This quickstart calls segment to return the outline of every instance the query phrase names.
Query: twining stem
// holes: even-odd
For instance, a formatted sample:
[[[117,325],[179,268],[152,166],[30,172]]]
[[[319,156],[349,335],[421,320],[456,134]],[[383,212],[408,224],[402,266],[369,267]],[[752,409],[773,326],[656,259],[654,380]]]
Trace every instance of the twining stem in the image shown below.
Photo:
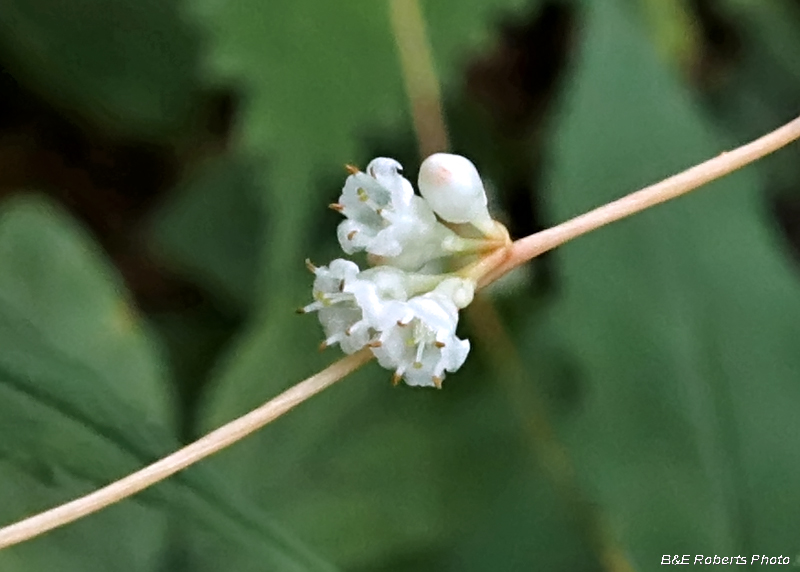
[[[559,444],[541,404],[526,391],[521,361],[491,301],[485,297],[477,296],[466,313],[478,327],[475,328],[476,341],[487,350],[524,426],[535,456],[551,480],[572,513],[580,514],[586,535],[606,572],[628,572],[632,569],[605,525],[599,511],[588,502],[581,502],[584,496],[577,485],[566,450]],[[447,131],[440,97],[439,82],[433,66],[419,0],[392,0],[390,7],[395,42],[400,54],[405,88],[410,105],[420,153],[423,158],[435,152],[448,150]],[[491,221],[483,228],[478,228],[485,237],[481,239],[460,238],[454,246],[463,254],[470,252],[482,255],[478,260],[459,270],[457,275],[477,281],[507,258],[511,240],[506,227],[496,221]],[[457,234],[459,229],[451,227]]]
[[[373,357],[368,347],[341,359],[322,371],[297,384],[258,408],[208,434],[197,441],[148,466],[90,494],[0,529],[0,549],[22,542],[90,514],[135,494],[155,484],[242,439],[357,369]],[[484,287],[514,268],[546,251],[598,228],[679,196],[732,172],[800,138],[800,117],[780,128],[748,144],[718,156],[667,179],[539,233],[517,240],[510,246],[488,256],[487,264],[480,266],[479,287]]]
[[[157,483],[244,438],[354,371],[373,358],[369,348],[365,348],[334,363],[325,369],[288,389],[259,407],[237,419],[209,433],[200,439],[146,467],[87,495],[11,525],[0,529],[0,549],[19,543],[76,520],[133,495]]]
[[[661,203],[671,200],[733,172],[779,149],[800,138],[800,117],[750,143],[724,153],[653,185],[644,188],[558,225],[516,241],[508,248],[507,256],[480,279],[479,286],[487,285],[514,268],[575,238]]]

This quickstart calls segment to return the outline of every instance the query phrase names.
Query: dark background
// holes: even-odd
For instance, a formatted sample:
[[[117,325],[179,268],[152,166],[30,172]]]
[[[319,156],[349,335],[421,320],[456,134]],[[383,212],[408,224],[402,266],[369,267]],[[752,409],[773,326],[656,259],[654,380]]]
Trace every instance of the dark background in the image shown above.
[[[68,527],[0,553],[3,571],[230,571],[339,569],[358,571],[655,570],[664,555],[800,555],[800,273],[800,149],[795,145],[697,193],[581,238],[518,271],[467,312],[460,329],[475,349],[441,392],[390,387],[390,374],[373,364],[240,444],[141,495]],[[385,2],[375,0],[272,2],[265,0],[2,0],[0,8],[0,513],[5,523],[60,503],[122,476],[247,411],[338,358],[337,350],[316,352],[322,333],[314,318],[292,313],[312,295],[303,258],[322,264],[340,255],[334,236],[339,217],[325,208],[342,189],[345,162],[364,166],[374,155],[397,157],[413,182],[420,161]],[[605,0],[601,1],[423,0],[453,149],[475,161],[492,193],[491,208],[517,238],[541,230],[750,140],[794,118],[800,108],[800,3],[795,0]]]

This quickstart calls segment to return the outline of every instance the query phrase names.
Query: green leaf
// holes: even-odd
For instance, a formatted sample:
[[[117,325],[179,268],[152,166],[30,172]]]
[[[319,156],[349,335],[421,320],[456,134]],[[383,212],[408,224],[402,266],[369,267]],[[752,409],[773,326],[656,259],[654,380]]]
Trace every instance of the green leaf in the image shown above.
[[[679,0],[669,3],[665,3],[658,0],[636,0],[639,7],[650,28],[652,39],[661,57],[673,66],[679,69],[687,69],[697,64],[700,42],[699,25],[690,10],[689,3],[684,0]]]
[[[338,4],[306,2],[290,7],[277,3],[208,3],[200,13],[214,37],[214,65],[221,78],[240,81],[249,91],[240,129],[239,150],[270,157],[268,176],[262,179],[262,196],[270,222],[264,253],[269,261],[262,276],[262,289],[270,305],[268,316],[253,323],[219,366],[204,414],[203,431],[241,414],[338,358],[335,351],[318,355],[319,327],[312,318],[297,318],[290,311],[305,302],[311,281],[298,262],[308,254],[313,219],[338,192],[345,173],[324,185],[329,195],[318,197],[317,177],[363,153],[357,137],[371,128],[407,128],[406,107],[385,4],[361,2]],[[389,389],[387,373],[373,365],[212,460],[252,501],[280,519],[341,566],[373,568],[381,561],[448,545],[465,529],[474,526],[510,473],[518,472],[526,455],[504,396],[489,383],[477,390],[479,375],[460,374],[466,393],[439,394]],[[474,2],[461,10],[462,4],[431,2],[424,6],[439,68],[447,85],[454,84],[469,47],[486,38],[486,15],[510,2]],[[234,561],[198,540],[193,545],[195,566],[213,570],[224,564],[240,570],[259,570],[259,564],[243,554]],[[208,265],[223,268],[208,256]]]
[[[0,216],[0,405],[0,470],[5,480],[0,496],[0,518],[6,523],[66,501],[123,476],[178,448],[165,366],[146,329],[137,320],[117,278],[79,229],[68,219],[43,201],[28,198],[6,203]],[[166,513],[181,514],[219,536],[255,552],[262,562],[287,570],[327,569],[312,554],[276,529],[260,512],[245,505],[223,480],[202,466],[190,469],[95,518],[85,520],[24,545],[0,552],[0,562],[22,562],[34,569],[62,569],[63,561],[83,562],[76,569],[107,570],[110,552],[100,547],[73,552],[79,546],[105,543],[137,554],[114,553],[131,570],[146,570],[162,549]]]
[[[772,82],[774,88],[791,90],[800,80],[800,65],[792,55],[797,49],[799,40],[796,28],[793,24],[796,20],[800,12],[796,4],[786,0],[780,0],[769,3],[754,2],[750,0],[725,0],[722,4],[744,27],[746,40],[756,44],[764,59],[775,61],[769,63],[788,76],[793,81]],[[748,67],[752,67],[755,62],[746,62]],[[755,69],[750,70],[755,73]]]
[[[199,92],[198,82],[199,44],[196,32],[181,18],[179,0],[141,0],[133,3],[126,0],[76,0],[72,1],[34,0],[4,0],[0,5],[0,59],[18,79],[29,84],[58,108],[102,123],[112,130],[129,136],[158,137],[173,135],[186,128],[196,112]]]
[[[507,399],[485,380],[492,378],[474,362],[474,375],[460,373],[447,378],[447,391],[440,392],[390,387],[390,372],[371,364],[214,459],[210,463],[225,472],[237,488],[248,491],[249,499],[292,529],[344,569],[374,569],[381,563],[416,552],[446,547],[472,526],[492,503],[498,487],[521,470],[526,460],[514,418],[509,418]],[[256,324],[230,352],[228,362],[221,365],[218,389],[209,396],[204,429],[241,414],[341,356],[333,349],[319,355],[316,349],[321,332],[313,316],[298,317],[291,312],[292,300],[284,299],[284,313],[273,316],[267,324]],[[258,563],[244,557],[236,561],[237,570],[258,570]],[[203,556],[209,571],[219,567],[221,561]]]
[[[327,183],[324,196],[318,190],[318,177],[335,167],[364,160],[364,150],[358,138],[368,130],[409,129],[407,105],[391,28],[387,3],[368,0],[335,3],[307,0],[291,3],[257,1],[222,2],[195,0],[199,21],[205,23],[211,38],[211,65],[220,80],[241,83],[247,90],[246,108],[241,118],[240,151],[270,157],[270,171],[262,180],[262,197],[272,222],[266,240],[262,293],[268,298],[281,295],[278,291],[294,288],[303,275],[299,262],[309,255],[307,232],[315,215],[337,196],[343,177]],[[452,1],[425,3],[425,12],[429,14],[428,31],[437,52],[438,71],[447,85],[461,72],[459,64],[471,43],[486,38],[487,14],[522,4],[520,0],[473,0],[467,5]]]
[[[225,157],[203,165],[180,185],[159,209],[152,223],[151,241],[158,256],[165,259],[230,304],[243,308],[248,306],[256,298],[257,274],[266,231],[264,207],[258,196],[259,171],[253,161],[236,157]]]
[[[800,286],[771,229],[758,194],[761,184],[752,168],[688,196],[593,233],[561,248],[556,254],[561,276],[561,297],[547,326],[537,334],[571,352],[587,388],[581,414],[571,425],[568,436],[585,480],[592,484],[604,510],[634,558],[635,568],[651,568],[663,554],[795,554],[800,496],[790,480],[800,469],[797,373],[800,369]],[[554,220],[564,220],[732,147],[715,134],[686,93],[658,61],[645,38],[614,1],[590,4],[582,51],[556,133],[547,197]]]
[[[797,102],[800,97],[800,61],[793,55],[800,50],[800,37],[794,24],[800,17],[800,6],[786,0],[765,3],[746,0],[727,0],[722,3],[726,11],[726,16],[739,31],[736,59],[730,63],[731,70],[714,84],[708,95],[714,110],[726,123],[727,128],[741,138],[754,138],[797,114]],[[800,170],[797,159],[789,152],[768,157],[760,162],[759,168],[763,170],[773,193],[790,194],[800,187]]]
[[[119,283],[70,224],[41,203],[24,200],[6,205],[0,217],[0,321],[0,432],[1,516],[4,523],[58,504],[138,466],[127,439],[135,442],[143,427],[159,424],[171,435],[169,397],[165,392],[164,373],[151,344],[136,323],[125,299],[119,295]],[[0,553],[4,570],[53,570],[60,569],[107,570],[115,560],[126,570],[150,570],[163,546],[166,521],[161,512],[137,503],[127,503],[99,516],[44,538]],[[118,432],[126,410],[131,410],[129,434]],[[86,547],[86,551],[75,551],[75,544]]]
[[[492,40],[497,40],[495,30],[500,21],[509,19],[509,15],[524,12],[527,17],[531,17],[538,9],[540,2],[524,0],[464,0],[460,2],[435,0],[421,0],[421,4],[428,37],[431,44],[439,79],[446,88],[456,88],[461,80],[466,66],[472,56],[486,52]]]
[[[553,491],[553,484],[542,476],[520,471],[512,479],[497,490],[492,509],[472,533],[461,539],[454,560],[453,570],[482,572],[499,568],[502,564],[502,570],[594,571],[601,569],[584,538],[576,534],[574,520],[581,517],[565,509],[564,499]]]
[[[0,554],[0,564],[5,572],[16,572],[78,570],[87,572],[111,570],[149,572],[157,569],[166,545],[167,518],[161,511],[140,503],[124,503],[112,507],[90,518],[50,533],[45,537],[3,550]],[[65,492],[90,492],[96,484],[90,480],[76,476],[57,466],[41,463],[35,458],[24,460],[3,458],[0,462],[0,479],[3,484],[0,505],[3,519],[7,520],[12,515],[20,516],[48,508],[64,501]]]
[[[8,405],[15,394],[21,400],[38,399],[37,407],[58,410],[66,417],[77,421],[75,429],[84,433],[87,419],[101,426],[115,427],[121,422],[115,407],[123,403],[126,410],[137,411],[130,438],[153,425],[170,434],[173,429],[171,398],[167,388],[167,374],[156,347],[139,322],[117,276],[100,257],[95,248],[69,220],[46,203],[36,199],[20,198],[5,204],[0,220],[0,265],[5,270],[0,276],[0,327],[4,340],[0,361],[5,379],[2,389],[9,393]],[[61,437],[67,438],[69,430],[56,431],[57,422],[52,419],[54,441],[21,430],[18,439],[29,439],[57,453],[62,448]],[[12,417],[27,425],[30,421],[28,412],[9,406],[9,411],[2,416],[10,432],[16,426],[9,421]],[[77,459],[71,464],[77,469],[85,465]],[[70,451],[64,451],[58,455],[66,458]]]

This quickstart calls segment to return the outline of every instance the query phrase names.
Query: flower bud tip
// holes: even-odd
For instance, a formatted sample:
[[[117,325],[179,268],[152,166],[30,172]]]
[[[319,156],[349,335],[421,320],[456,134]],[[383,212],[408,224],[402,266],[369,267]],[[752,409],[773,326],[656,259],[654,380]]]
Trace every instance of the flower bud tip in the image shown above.
[[[351,164],[345,164],[345,169],[351,174],[356,174],[360,172],[360,170],[355,166]]]
[[[443,380],[441,377],[433,376],[432,381],[434,385],[437,389],[442,389],[442,384]]]
[[[479,228],[487,226],[491,220],[487,207],[487,198],[482,181],[474,164],[468,159],[462,156],[444,153],[435,153],[424,160],[419,171],[418,184],[421,195],[430,205],[434,212],[447,222],[456,223],[470,223]]]
[[[345,208],[342,204],[338,203],[330,203],[329,208],[340,213],[343,212],[344,208]]]

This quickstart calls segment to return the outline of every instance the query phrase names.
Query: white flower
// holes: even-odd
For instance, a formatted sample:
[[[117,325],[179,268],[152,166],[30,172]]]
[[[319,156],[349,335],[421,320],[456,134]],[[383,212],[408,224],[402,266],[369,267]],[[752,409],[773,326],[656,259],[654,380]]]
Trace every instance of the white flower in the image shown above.
[[[321,347],[326,347],[338,343],[345,353],[351,354],[363,347],[369,341],[369,330],[363,322],[363,314],[352,293],[345,292],[345,287],[351,285],[359,273],[359,268],[355,263],[342,259],[335,259],[329,266],[315,267],[309,265],[315,275],[313,290],[314,302],[299,310],[305,313],[317,311],[326,337]]]
[[[380,259],[381,263],[409,270],[416,270],[431,260],[451,254],[445,247],[458,242],[458,237],[449,229],[439,223],[427,202],[415,194],[411,183],[400,174],[402,167],[397,161],[387,158],[375,158],[367,167],[366,173],[358,172],[351,174],[347,179],[338,203],[331,205],[348,218],[338,226],[337,236],[344,251],[349,254],[364,250]]]
[[[486,193],[475,166],[465,157],[440,153],[427,158],[420,169],[419,183],[422,196],[417,196],[410,182],[401,175],[402,166],[391,158],[375,158],[363,173],[351,167],[338,203],[330,205],[347,218],[337,228],[338,241],[347,254],[366,250],[368,263],[374,267],[363,271],[352,261],[337,259],[322,267],[308,266],[314,273],[313,302],[299,311],[317,312],[326,337],[322,347],[338,344],[347,355],[368,347],[383,367],[394,370],[393,383],[404,379],[408,385],[441,388],[446,372],[454,372],[462,366],[470,350],[470,342],[457,337],[458,312],[473,301],[475,281],[451,275],[438,274],[440,268],[460,266],[464,274],[471,275],[475,256],[507,245],[511,242],[504,226],[492,220],[488,212]],[[475,228],[484,236],[476,237]],[[474,229],[459,225],[471,224]]]
[[[396,231],[390,228],[393,219],[402,218],[402,214],[409,209],[414,190],[409,181],[399,174],[403,167],[396,160],[385,158],[376,158],[368,165],[366,173],[358,172],[351,174],[347,179],[338,203],[334,207],[349,219],[340,224],[337,235],[343,249],[348,255],[363,249],[384,256],[394,256],[400,253],[402,246],[396,235]]]
[[[352,281],[344,286],[344,292],[352,295],[357,305],[362,311],[364,323],[373,329],[378,329],[385,320],[387,315],[391,314],[396,303],[405,301],[408,297],[408,291],[409,275],[400,269],[388,266],[382,266],[363,271]]]
[[[345,353],[351,354],[368,345],[382,366],[395,371],[394,381],[404,378],[409,385],[440,387],[446,371],[454,372],[464,363],[470,348],[469,341],[459,339],[455,334],[458,318],[458,310],[471,302],[475,286],[472,281],[454,277],[447,278],[410,274],[396,268],[383,266],[360,272],[356,264],[344,259],[336,259],[327,266],[318,267],[308,264],[315,275],[313,295],[315,301],[300,310],[305,313],[317,311],[326,336],[322,348],[338,343]],[[432,282],[439,282],[432,291],[408,299],[409,292]]]
[[[440,388],[446,372],[454,372],[462,366],[470,349],[470,341],[458,339],[455,332],[458,321],[458,309],[471,301],[474,290],[474,283],[458,278],[446,278],[430,293],[414,297],[404,303],[394,303],[388,306],[378,327],[379,332],[376,340],[372,344],[372,351],[382,366],[395,371],[394,383],[404,378],[407,384],[414,386],[428,386]]]
[[[375,331],[373,326],[379,323],[387,313],[387,305],[394,301],[404,301],[407,297],[405,286],[405,273],[399,269],[388,267],[375,268],[360,273],[357,264],[344,259],[336,259],[327,266],[317,267],[309,266],[315,274],[313,289],[314,302],[301,309],[303,313],[317,311],[326,336],[322,346],[327,347],[338,343],[345,353],[352,354],[368,344]]]
[[[401,217],[397,217],[388,229],[402,246],[399,252],[393,255],[382,255],[373,248],[367,249],[381,265],[389,265],[409,271],[420,270],[427,262],[454,254],[464,241],[452,231],[441,224],[422,197],[414,196],[409,210],[404,213]]]
[[[428,157],[422,164],[419,171],[418,184],[420,192],[436,214],[446,221],[453,223],[470,223],[486,235],[492,235],[495,230],[495,224],[488,211],[486,192],[475,165],[468,159],[462,156],[444,153],[438,153]]]

